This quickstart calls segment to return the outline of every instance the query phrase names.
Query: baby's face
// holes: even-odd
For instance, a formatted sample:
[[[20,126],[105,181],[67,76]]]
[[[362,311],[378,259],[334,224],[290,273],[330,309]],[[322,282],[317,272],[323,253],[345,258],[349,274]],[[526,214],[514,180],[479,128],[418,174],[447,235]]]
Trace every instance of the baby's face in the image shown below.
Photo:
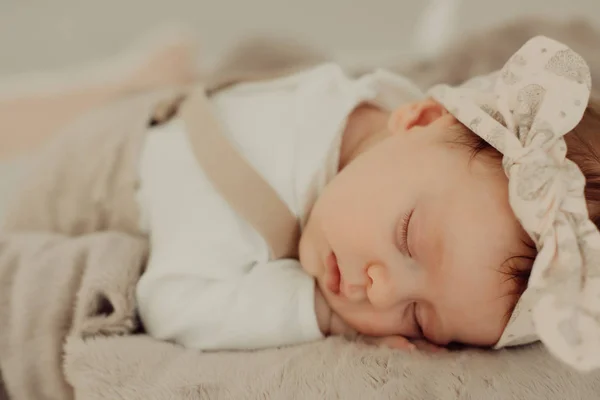
[[[493,345],[500,337],[515,299],[510,292],[515,289],[506,273],[508,259],[530,252],[525,243],[526,235],[508,205],[507,180],[500,167],[490,165],[491,161],[472,157],[467,147],[449,143],[451,127],[456,121],[446,114],[430,124],[395,132],[361,154],[339,173],[325,189],[315,205],[304,231],[300,246],[300,259],[303,266],[317,281],[332,309],[358,332],[369,335],[402,335],[408,337],[424,337],[434,343],[442,345],[455,342],[484,346]]]

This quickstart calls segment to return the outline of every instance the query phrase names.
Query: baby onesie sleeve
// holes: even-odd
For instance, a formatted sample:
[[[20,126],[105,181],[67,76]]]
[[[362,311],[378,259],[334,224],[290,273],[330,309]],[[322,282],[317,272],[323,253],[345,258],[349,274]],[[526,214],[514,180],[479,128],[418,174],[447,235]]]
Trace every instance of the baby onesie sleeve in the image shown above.
[[[163,279],[145,280],[138,287],[138,299],[142,318],[146,331],[155,338],[172,341],[185,347],[206,350],[254,349],[294,344],[323,338],[317,323],[314,306],[315,281],[302,271],[295,260],[285,259],[252,267],[248,273],[222,280],[211,280],[196,274],[176,275]],[[168,268],[168,264],[155,265],[153,269]]]
[[[214,189],[198,165],[190,148],[181,121],[176,121],[150,133],[142,151],[138,200],[142,211],[144,228],[149,232],[151,247],[147,268],[137,285],[137,299],[140,316],[146,332],[157,339],[172,341],[187,347],[206,350],[229,349],[252,349],[292,344],[321,338],[314,306],[315,280],[301,269],[298,260],[288,259],[268,261],[268,250],[262,240]]]

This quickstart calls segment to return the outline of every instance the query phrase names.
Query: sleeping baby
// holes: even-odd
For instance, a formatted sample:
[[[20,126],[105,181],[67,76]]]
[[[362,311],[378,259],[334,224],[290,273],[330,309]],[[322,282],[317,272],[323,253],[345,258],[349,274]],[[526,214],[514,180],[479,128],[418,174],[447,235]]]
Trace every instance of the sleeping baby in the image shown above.
[[[73,235],[102,230],[118,230],[148,237],[150,252],[145,271],[137,285],[137,303],[144,330],[153,337],[200,350],[253,349],[296,344],[334,335],[361,336],[368,342],[402,349],[443,347],[452,343],[499,348],[541,340],[554,355],[580,370],[600,366],[600,180],[600,101],[590,100],[591,80],[587,63],[565,45],[541,36],[528,41],[498,72],[469,81],[459,87],[437,86],[424,93],[403,77],[381,69],[353,79],[337,64],[324,64],[277,79],[238,83],[206,95],[202,88],[184,93],[158,116],[152,114],[156,98],[131,99],[112,110],[86,121],[98,129],[88,135],[72,128],[74,138],[96,151],[73,168],[74,151],[57,164],[67,176],[46,191],[60,194],[54,202],[40,201],[12,225],[26,230],[28,218],[46,218],[46,228]]]
[[[281,79],[235,85],[212,96],[211,105],[229,141],[274,190],[296,218],[300,228],[298,258],[272,258],[265,238],[229,205],[200,167],[186,135],[186,123],[177,117],[150,130],[141,155],[139,201],[152,250],[147,270],[139,282],[137,293],[142,322],[151,335],[196,349],[243,349],[285,345],[356,332],[393,347],[409,348],[422,341],[442,346],[455,342],[485,347],[527,343],[541,337],[553,352],[572,362],[567,353],[586,358],[580,347],[590,322],[584,319],[588,308],[580,294],[598,287],[592,270],[598,268],[600,195],[600,163],[596,154],[600,147],[600,103],[589,100],[591,84],[589,70],[582,58],[563,45],[540,36],[527,43],[499,73],[476,79],[458,88],[436,87],[426,96],[404,78],[382,70],[351,80],[337,64],[327,64]]]

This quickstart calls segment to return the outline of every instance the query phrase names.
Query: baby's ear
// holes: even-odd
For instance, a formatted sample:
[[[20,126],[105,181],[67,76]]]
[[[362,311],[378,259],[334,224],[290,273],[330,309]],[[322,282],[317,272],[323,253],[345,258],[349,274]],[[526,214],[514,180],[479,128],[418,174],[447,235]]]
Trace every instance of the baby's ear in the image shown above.
[[[424,100],[407,104],[400,107],[391,114],[388,124],[388,128],[393,132],[407,131],[416,126],[425,126],[429,125],[437,120],[441,117],[448,114],[448,112],[441,104],[430,98]]]

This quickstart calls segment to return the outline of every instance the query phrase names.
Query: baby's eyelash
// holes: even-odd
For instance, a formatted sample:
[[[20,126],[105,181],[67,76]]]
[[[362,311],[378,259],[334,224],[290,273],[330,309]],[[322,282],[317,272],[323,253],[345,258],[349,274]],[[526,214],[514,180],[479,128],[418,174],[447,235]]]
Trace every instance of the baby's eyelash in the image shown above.
[[[413,257],[408,246],[408,230],[411,218],[414,210],[411,210],[404,215],[401,221],[400,239],[399,244],[400,250],[406,254],[410,257]]]

